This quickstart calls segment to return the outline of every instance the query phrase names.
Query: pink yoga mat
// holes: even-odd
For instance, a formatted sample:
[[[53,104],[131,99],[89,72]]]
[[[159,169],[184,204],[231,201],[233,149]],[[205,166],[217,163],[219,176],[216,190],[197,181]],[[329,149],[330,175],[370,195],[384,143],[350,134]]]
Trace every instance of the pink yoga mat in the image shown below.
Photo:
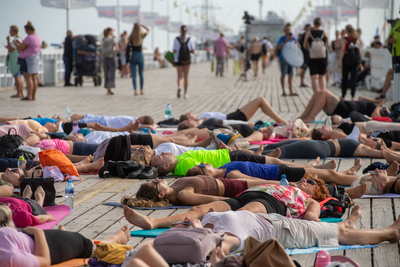
[[[54,206],[48,206],[43,208],[47,211],[47,213],[54,215],[52,216],[57,219],[57,221],[47,222],[46,223],[35,226],[41,229],[51,229],[56,225],[65,217],[71,212],[71,208],[69,206],[65,205],[58,205]]]

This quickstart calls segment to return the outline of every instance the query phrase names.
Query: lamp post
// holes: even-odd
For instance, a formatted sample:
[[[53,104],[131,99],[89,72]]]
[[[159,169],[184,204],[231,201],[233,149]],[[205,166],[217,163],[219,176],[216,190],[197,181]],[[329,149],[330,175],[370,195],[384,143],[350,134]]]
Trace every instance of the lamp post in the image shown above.
[[[170,49],[170,35],[169,20],[169,0],[166,0],[167,10],[166,8],[167,12],[168,19],[167,30],[167,47],[169,51]]]
[[[188,4],[185,2],[181,3],[181,4],[177,1],[174,2],[174,7],[179,7],[180,9],[180,20],[183,24],[182,11],[182,9],[185,5],[186,7],[186,13],[188,13],[189,15],[190,11]],[[190,15],[189,18],[189,24],[191,23],[190,20]]]

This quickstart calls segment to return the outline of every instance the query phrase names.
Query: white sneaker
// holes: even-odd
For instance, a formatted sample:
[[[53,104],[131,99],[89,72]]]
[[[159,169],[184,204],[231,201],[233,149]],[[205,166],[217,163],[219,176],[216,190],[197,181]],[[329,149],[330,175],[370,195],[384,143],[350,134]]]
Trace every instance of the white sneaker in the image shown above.
[[[188,98],[187,94],[184,94],[183,98],[186,99]]]

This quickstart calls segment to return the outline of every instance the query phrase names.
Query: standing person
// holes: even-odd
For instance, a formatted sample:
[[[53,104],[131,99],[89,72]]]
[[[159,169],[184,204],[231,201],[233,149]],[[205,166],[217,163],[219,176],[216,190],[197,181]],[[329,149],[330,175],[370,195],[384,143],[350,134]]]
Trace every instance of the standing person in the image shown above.
[[[223,77],[224,67],[224,58],[225,58],[227,54],[227,50],[229,46],[229,45],[225,38],[223,33],[220,33],[220,38],[215,41],[214,44],[214,53],[216,57],[217,62],[216,71],[216,75],[217,77],[219,73],[221,77]]]
[[[145,94],[143,90],[144,82],[144,78],[143,74],[144,68],[144,59],[142,51],[142,47],[143,39],[149,34],[150,30],[149,28],[139,23],[135,23],[132,31],[128,39],[127,58],[128,62],[130,62],[131,67],[132,79],[134,90],[134,96],[138,95],[137,88],[137,67],[138,65],[138,70],[140,81],[140,85],[141,95]],[[142,27],[147,30],[144,34],[142,30]]]
[[[356,32],[357,32],[358,36],[358,38],[360,45],[360,52],[362,52],[364,50],[365,46],[363,39],[361,38],[362,32],[362,31],[359,27]]]
[[[177,96],[179,99],[181,95],[182,79],[184,79],[184,94],[183,96],[186,100],[187,96],[187,91],[189,82],[188,80],[191,61],[190,57],[190,53],[195,53],[195,47],[193,42],[190,37],[186,36],[187,34],[187,26],[182,25],[180,29],[181,35],[175,38],[173,45],[174,61],[176,65],[177,73],[178,77],[177,81],[178,87],[177,92]]]
[[[327,67],[328,60],[327,59],[327,48],[329,43],[328,36],[327,32],[321,29],[322,23],[321,17],[315,18],[313,23],[314,27],[311,31],[307,32],[302,45],[304,49],[309,51],[309,66],[312,85],[312,88],[314,92],[318,90],[326,90],[326,80],[325,75]]]
[[[104,37],[102,40],[101,53],[103,60],[103,67],[105,78],[104,86],[107,90],[107,95],[114,95],[114,92],[112,92],[112,88],[115,88],[115,83],[116,61],[116,54],[119,50],[117,42],[113,35],[114,31],[112,28],[109,27],[104,30]]]
[[[210,61],[211,59],[211,50],[209,46],[207,44],[205,48],[205,49],[207,56],[207,61]]]
[[[283,93],[282,96],[286,96],[285,87],[284,81],[285,75],[288,75],[288,82],[289,86],[290,96],[297,96],[298,94],[293,92],[293,87],[292,89],[293,81],[293,67],[286,62],[283,57],[282,53],[280,53],[279,56],[281,67],[281,80],[280,78]],[[297,38],[292,36],[291,29],[291,24],[287,23],[284,28],[284,31],[285,35],[281,36],[278,42],[278,49],[281,51],[285,45],[289,42],[294,42],[298,44],[298,42]]]
[[[165,67],[165,61],[161,56],[161,54],[158,47],[157,46],[154,52],[154,61],[158,61],[159,63],[159,67],[161,68]]]
[[[246,63],[247,55],[246,57],[247,44],[244,36],[241,36],[241,40],[239,41],[237,46],[237,50],[239,53],[239,61],[241,73],[241,76],[246,76]]]
[[[339,37],[340,33],[339,31],[336,31],[335,34],[336,39],[331,42],[331,50],[329,58],[333,82],[332,86],[336,86],[336,85],[340,84],[340,80],[339,63],[339,59],[341,47],[341,41]]]
[[[16,43],[22,43],[22,40],[18,35],[19,28],[15,25],[11,25],[10,28],[9,33],[11,35],[6,37],[7,43],[6,47],[8,51],[6,62],[6,64],[9,72],[13,75],[17,92],[16,94],[11,96],[11,98],[23,98],[23,84],[21,76],[20,65],[18,64],[18,60],[19,52],[17,48]],[[10,36],[14,38],[14,40],[10,41]]]
[[[392,26],[389,33],[388,42],[392,44],[392,56],[393,70],[397,69],[395,67],[396,64],[400,64],[400,20],[397,20],[396,24]],[[393,76],[393,71],[392,72],[392,78]],[[399,14],[400,12],[400,7],[399,9]],[[386,92],[382,92],[383,94]]]
[[[129,66],[127,63],[126,56],[126,52],[127,48],[128,40],[127,32],[125,30],[122,35],[121,33],[121,38],[119,43],[120,53],[121,68],[120,75],[121,73],[121,78],[126,77],[128,77],[129,71]]]
[[[347,25],[345,29],[347,36],[341,39],[341,50],[339,60],[339,68],[342,68],[342,82],[341,86],[342,90],[342,95],[341,100],[344,100],[347,91],[348,85],[348,79],[350,82],[349,86],[351,89],[351,100],[354,101],[355,93],[356,89],[356,85],[358,65],[362,71],[362,66],[360,63],[361,58],[360,55],[360,43],[358,39],[358,35],[352,25]],[[350,81],[348,78],[350,73]]]
[[[73,65],[73,40],[81,36],[82,35],[73,36],[73,34],[71,30],[67,30],[67,35],[64,41],[64,50],[63,59],[65,67],[65,72],[64,85],[65,87],[69,86],[73,86],[74,85],[70,83],[70,79],[72,71]]]
[[[20,100],[35,100],[38,84],[38,80],[39,64],[40,58],[39,56],[41,44],[40,38],[35,34],[35,29],[30,21],[24,26],[26,34],[28,35],[21,44],[15,43],[17,48],[20,52],[19,57],[21,59],[20,64],[20,71],[22,72],[26,82],[27,96]]]
[[[251,45],[249,49],[249,54],[253,65],[254,77],[257,77],[258,75],[258,62],[260,58],[262,50],[262,47],[259,41],[259,37],[257,36],[256,35],[253,39],[253,43]]]
[[[304,62],[302,66],[301,65],[300,79],[301,79],[300,83],[300,87],[309,87],[308,85],[304,83],[304,80],[305,74],[309,64],[309,53],[308,49],[305,49],[303,45],[304,44],[305,36],[309,33],[311,29],[311,25],[310,24],[306,24],[304,29],[305,31],[302,35],[302,37],[299,41],[301,45],[301,48],[303,55]]]
[[[271,42],[266,38],[268,37],[264,37],[264,38],[261,43],[262,47],[262,53],[261,57],[262,65],[262,73],[265,74],[265,72],[267,65],[270,53],[270,52],[273,48],[273,46]]]

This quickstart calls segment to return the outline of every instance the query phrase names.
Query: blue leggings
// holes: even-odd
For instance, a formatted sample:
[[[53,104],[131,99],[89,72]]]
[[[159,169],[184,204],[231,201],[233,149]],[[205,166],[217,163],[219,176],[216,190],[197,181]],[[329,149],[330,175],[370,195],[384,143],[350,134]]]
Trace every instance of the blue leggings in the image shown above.
[[[132,78],[134,89],[135,91],[137,88],[137,74],[136,65],[138,65],[139,69],[140,84],[140,88],[141,90],[143,89],[144,79],[143,73],[144,69],[144,59],[143,54],[142,52],[134,51],[132,54],[132,58],[130,63],[131,69]]]

